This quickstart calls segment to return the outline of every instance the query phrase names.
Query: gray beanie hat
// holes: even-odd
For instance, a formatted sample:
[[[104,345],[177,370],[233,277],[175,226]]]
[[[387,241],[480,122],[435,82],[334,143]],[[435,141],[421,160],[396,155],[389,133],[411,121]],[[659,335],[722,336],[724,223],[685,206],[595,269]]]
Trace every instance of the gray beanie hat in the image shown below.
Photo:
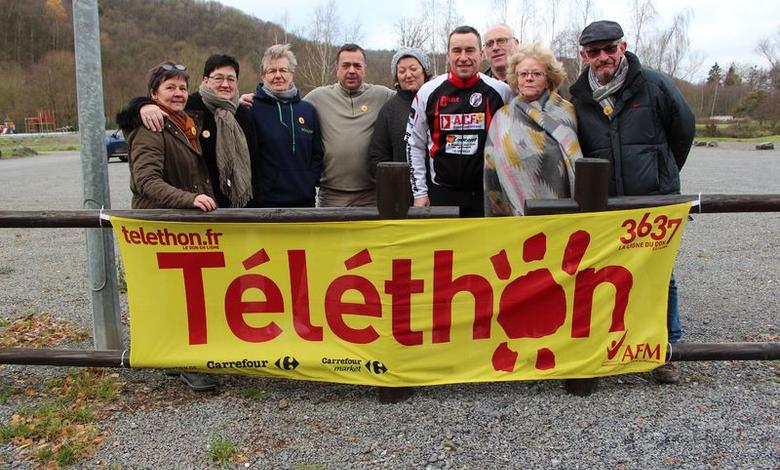
[[[391,73],[394,81],[397,81],[397,65],[400,60],[405,57],[413,57],[421,64],[426,76],[431,77],[431,63],[426,53],[420,49],[414,48],[400,48],[393,56],[391,62]]]

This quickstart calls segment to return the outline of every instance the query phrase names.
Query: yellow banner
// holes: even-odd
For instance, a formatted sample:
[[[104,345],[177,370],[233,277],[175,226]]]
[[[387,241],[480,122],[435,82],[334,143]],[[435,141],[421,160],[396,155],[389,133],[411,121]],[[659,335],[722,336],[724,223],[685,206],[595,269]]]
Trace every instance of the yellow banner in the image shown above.
[[[591,377],[651,370],[664,362],[667,348],[666,318],[668,285],[690,204],[636,210],[538,217],[306,223],[220,224],[165,223],[110,217],[125,263],[130,311],[132,367],[175,368],[381,386],[411,386],[466,382]]]

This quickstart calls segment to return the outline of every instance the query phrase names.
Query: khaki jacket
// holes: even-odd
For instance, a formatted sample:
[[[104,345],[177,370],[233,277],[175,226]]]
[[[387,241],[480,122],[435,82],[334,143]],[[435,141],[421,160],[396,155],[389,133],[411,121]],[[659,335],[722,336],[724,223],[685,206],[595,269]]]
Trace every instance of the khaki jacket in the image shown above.
[[[193,208],[194,198],[199,194],[205,194],[214,197],[212,186],[207,168],[199,147],[193,150],[186,137],[176,125],[166,118],[164,130],[159,133],[148,130],[142,126],[135,129],[129,135],[130,188],[133,194],[132,201],[132,209],[161,208]]]

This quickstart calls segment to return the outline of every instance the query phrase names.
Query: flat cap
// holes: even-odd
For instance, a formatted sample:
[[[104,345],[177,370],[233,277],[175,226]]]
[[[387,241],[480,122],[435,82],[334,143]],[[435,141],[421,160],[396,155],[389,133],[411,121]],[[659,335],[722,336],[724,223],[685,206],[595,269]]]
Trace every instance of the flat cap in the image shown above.
[[[602,20],[593,22],[584,28],[580,36],[579,43],[581,46],[595,42],[606,41],[613,41],[622,38],[624,35],[622,28],[618,23],[613,21]]]

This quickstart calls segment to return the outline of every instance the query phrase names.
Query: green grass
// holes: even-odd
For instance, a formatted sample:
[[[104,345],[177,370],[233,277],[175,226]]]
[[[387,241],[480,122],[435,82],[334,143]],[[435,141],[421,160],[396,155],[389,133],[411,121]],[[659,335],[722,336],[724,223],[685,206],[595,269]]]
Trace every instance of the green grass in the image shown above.
[[[258,388],[249,386],[245,386],[238,389],[238,394],[241,398],[253,400],[264,400],[267,396],[267,391],[263,389]]]
[[[692,382],[705,383],[709,383],[714,381],[715,379],[712,377],[706,375],[698,374],[693,374],[688,377],[688,380]]]
[[[210,458],[213,463],[223,468],[227,468],[230,464],[232,459],[238,454],[237,446],[228,439],[220,436],[213,439],[210,444],[208,453]]]
[[[121,391],[122,384],[116,380],[114,375],[107,374],[103,371],[82,370],[82,371],[46,381],[45,386],[46,392],[43,398],[21,406],[16,409],[8,424],[0,427],[0,442],[13,444],[19,451],[23,460],[34,460],[40,467],[57,468],[69,465],[92,454],[103,433],[98,430],[97,423],[108,402],[115,400]]]
[[[0,385],[0,404],[5,404],[10,396],[19,393],[18,389],[15,388],[9,385]]]
[[[696,139],[706,141],[731,142],[752,142],[756,143],[769,142],[773,142],[775,143],[780,142],[780,135],[772,135],[770,136],[747,138],[723,137],[703,137],[697,136]]]
[[[80,150],[80,138],[78,133],[62,135],[60,134],[51,135],[43,134],[30,135],[20,134],[16,134],[12,136],[3,136],[0,140],[0,149],[3,159],[15,156],[13,151],[16,147],[23,146],[28,147],[40,153],[45,153],[59,151],[76,151]]]

